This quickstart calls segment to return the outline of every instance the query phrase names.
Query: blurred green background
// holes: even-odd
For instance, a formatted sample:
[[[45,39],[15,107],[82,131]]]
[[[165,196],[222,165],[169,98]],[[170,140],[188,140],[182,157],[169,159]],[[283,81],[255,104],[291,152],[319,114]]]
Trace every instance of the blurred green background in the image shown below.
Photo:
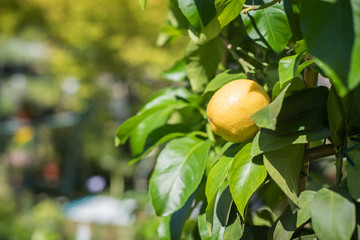
[[[172,65],[182,56],[185,39],[177,39],[177,44],[163,46],[168,39],[158,37],[166,19],[167,0],[148,1],[146,12],[141,10],[138,1],[128,0],[51,0],[0,0],[0,240],[30,239],[34,240],[61,239],[155,239],[158,220],[153,214],[148,202],[147,183],[154,161],[151,157],[137,165],[127,166],[130,155],[127,147],[114,148],[114,135],[117,128],[126,118],[136,113],[140,105],[156,90],[170,83],[160,77],[160,73]],[[97,204],[100,216],[92,220],[82,211],[92,204]],[[110,220],[104,219],[109,207],[119,208],[117,216],[109,216]],[[108,208],[101,209],[100,204],[105,204]]]

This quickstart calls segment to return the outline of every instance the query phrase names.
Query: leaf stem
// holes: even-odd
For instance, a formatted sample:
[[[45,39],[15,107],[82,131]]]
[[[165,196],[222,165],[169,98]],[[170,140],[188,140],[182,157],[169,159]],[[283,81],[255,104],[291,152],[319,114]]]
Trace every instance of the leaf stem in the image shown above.
[[[244,14],[247,14],[249,11],[254,10],[258,10],[262,9],[267,8],[279,2],[280,4],[281,0],[274,0],[270,2],[263,5],[258,5],[254,6],[246,5],[244,3],[244,5],[246,8],[242,10],[243,15]]]

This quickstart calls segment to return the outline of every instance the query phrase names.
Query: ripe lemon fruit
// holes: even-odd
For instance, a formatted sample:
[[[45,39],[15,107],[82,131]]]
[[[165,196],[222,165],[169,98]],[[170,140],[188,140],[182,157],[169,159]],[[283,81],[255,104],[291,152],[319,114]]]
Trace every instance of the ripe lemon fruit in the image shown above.
[[[212,97],[207,107],[207,116],[212,131],[226,140],[235,143],[243,142],[250,139],[256,135],[258,128],[250,117],[259,110],[270,103],[270,100],[268,95],[262,86],[251,80],[245,79],[238,79],[230,82],[221,87]]]

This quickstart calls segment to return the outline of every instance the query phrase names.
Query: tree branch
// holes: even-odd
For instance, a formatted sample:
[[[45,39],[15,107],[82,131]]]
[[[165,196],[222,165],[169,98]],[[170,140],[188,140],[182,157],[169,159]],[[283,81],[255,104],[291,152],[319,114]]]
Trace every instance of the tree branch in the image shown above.
[[[313,148],[309,149],[305,152],[304,161],[307,162],[329,156],[335,155],[336,152],[335,151],[333,144],[326,144],[328,145],[323,145]]]
[[[246,8],[242,10],[243,15],[244,14],[247,14],[249,11],[254,10],[258,10],[266,8],[271,6],[279,2],[280,4],[281,0],[274,0],[270,2],[263,5],[259,5],[255,6],[244,5]]]

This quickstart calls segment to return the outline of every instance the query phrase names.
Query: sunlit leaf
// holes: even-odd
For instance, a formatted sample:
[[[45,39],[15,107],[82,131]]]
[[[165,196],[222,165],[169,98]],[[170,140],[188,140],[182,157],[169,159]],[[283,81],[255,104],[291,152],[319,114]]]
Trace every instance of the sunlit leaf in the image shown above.
[[[245,2],[245,0],[215,0],[215,4],[216,10],[218,14],[218,18],[222,29],[224,27],[233,20],[239,15]]]
[[[156,214],[160,216],[166,216],[176,211],[183,206],[192,193],[193,193],[201,181],[205,167],[205,162],[210,145],[210,141],[206,141],[192,136],[187,136],[181,138],[175,139],[169,142],[162,151],[159,156],[156,163],[155,168],[150,180],[149,186],[152,203],[155,209]]]
[[[242,79],[246,79],[247,77],[245,73],[241,72],[238,70],[231,70],[229,69],[217,75],[210,81],[205,90],[204,93],[205,94],[209,92],[214,92],[216,91],[224,85],[234,80]]]
[[[301,193],[298,200],[298,204],[299,208],[297,212],[297,218],[296,227],[298,228],[308,220],[311,218],[311,203],[313,199],[316,192],[308,190],[306,190]]]
[[[355,228],[355,205],[346,198],[338,193],[334,191],[327,188],[321,188],[315,195],[311,205],[312,225],[314,230],[316,234],[320,239],[335,240],[350,240],[352,235]]]

